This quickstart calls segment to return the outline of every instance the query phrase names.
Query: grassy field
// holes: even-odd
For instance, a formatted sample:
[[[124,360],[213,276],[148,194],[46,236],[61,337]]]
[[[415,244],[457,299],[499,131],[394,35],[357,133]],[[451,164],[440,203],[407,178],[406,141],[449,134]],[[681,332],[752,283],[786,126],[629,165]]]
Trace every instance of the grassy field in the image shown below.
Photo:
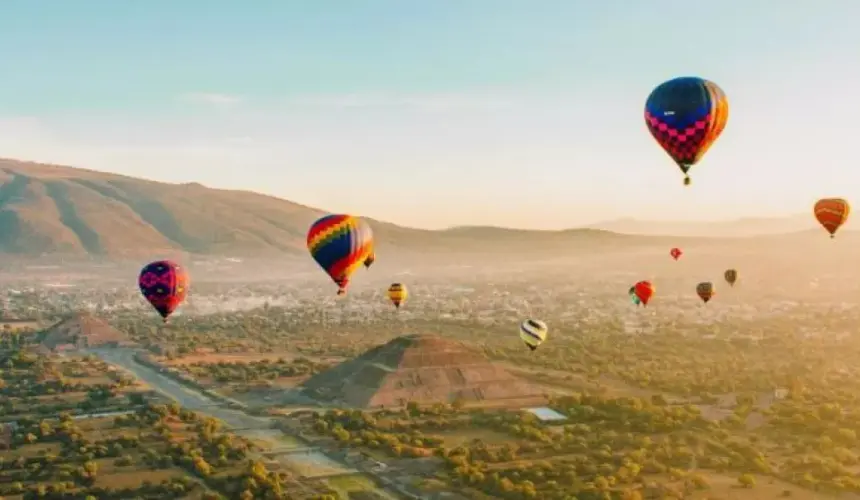
[[[377,489],[376,484],[367,476],[359,474],[354,475],[340,476],[332,478],[326,480],[326,484],[341,495],[346,496],[350,493],[365,491],[372,491]]]
[[[438,436],[443,438],[446,447],[454,447],[469,443],[475,440],[480,440],[487,444],[494,445],[511,442],[511,436],[487,429],[463,429],[461,430],[437,433]]]
[[[702,473],[710,485],[709,490],[694,493],[685,498],[700,500],[717,500],[721,499],[730,500],[761,500],[783,498],[790,498],[796,500],[830,500],[837,498],[848,500],[860,498],[858,495],[847,493],[841,495],[827,494],[816,492],[769,477],[757,477],[755,488],[745,488],[740,486],[736,477],[712,473]]]
[[[163,453],[168,445],[168,441],[158,439],[147,430],[142,429],[118,427],[113,416],[74,421],[75,434],[80,436],[81,442],[93,445],[83,445],[73,451],[58,442],[53,442],[50,434],[38,438],[41,442],[23,443],[3,452],[4,465],[0,473],[0,494],[7,495],[12,492],[12,484],[24,476],[28,479],[24,482],[28,488],[52,484],[59,480],[75,478],[77,468],[85,461],[93,462],[96,468],[95,479],[91,486],[116,489],[140,487],[145,481],[157,484],[170,479],[184,478],[197,482],[190,474],[177,466],[160,464],[156,467],[147,463],[146,455]],[[114,444],[125,439],[137,440],[141,447],[126,447],[119,452]],[[25,462],[43,464],[34,475],[32,465],[28,466]],[[175,435],[181,438],[188,430],[182,427]],[[81,453],[81,449],[88,450],[95,445],[94,451]],[[68,454],[79,456],[80,463]],[[104,453],[116,456],[98,456]]]
[[[290,436],[279,430],[275,429],[259,429],[255,430],[247,430],[241,431],[243,436],[262,449],[280,449],[301,448],[307,445],[295,437]]]
[[[296,473],[299,477],[309,478],[354,472],[354,469],[349,469],[336,462],[333,461],[320,452],[311,451],[278,455],[274,459]]]
[[[275,361],[279,359],[291,360],[297,357],[295,353],[284,352],[280,353],[260,353],[220,354],[216,353],[206,354],[196,354],[170,360],[164,359],[159,362],[169,366],[180,366],[200,363],[204,364],[227,363],[250,363],[262,361]]]
[[[37,321],[22,321],[15,320],[13,321],[0,321],[0,333],[5,332],[11,332],[18,331],[26,329],[33,330],[38,330],[42,325]]]
[[[15,389],[8,391],[1,402],[0,417],[4,421],[13,421],[23,417],[42,418],[49,416],[55,417],[62,413],[76,414],[128,410],[134,406],[132,400],[144,394],[153,396],[146,386],[112,370],[101,361],[79,357],[55,357],[45,358],[34,356],[29,359],[38,363],[38,369],[24,365],[5,369],[2,383]],[[93,392],[102,392],[101,397]]]

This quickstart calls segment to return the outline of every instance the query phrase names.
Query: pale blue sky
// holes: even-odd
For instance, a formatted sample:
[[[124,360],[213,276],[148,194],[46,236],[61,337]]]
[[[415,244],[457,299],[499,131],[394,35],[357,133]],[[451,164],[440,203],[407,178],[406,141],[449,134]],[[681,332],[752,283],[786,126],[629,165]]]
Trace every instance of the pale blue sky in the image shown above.
[[[350,212],[423,228],[475,223],[540,228],[570,227],[620,216],[666,219],[711,219],[804,212],[818,196],[837,195],[860,201],[860,158],[853,154],[860,132],[860,2],[849,0],[727,0],[720,2],[668,0],[221,0],[1,0],[0,15],[0,156],[69,164],[160,180],[256,190],[329,210]],[[647,133],[642,116],[643,103],[655,84],[678,75],[698,75],[715,81],[726,91],[732,110],[725,134],[692,172],[693,186],[684,190],[680,173]]]

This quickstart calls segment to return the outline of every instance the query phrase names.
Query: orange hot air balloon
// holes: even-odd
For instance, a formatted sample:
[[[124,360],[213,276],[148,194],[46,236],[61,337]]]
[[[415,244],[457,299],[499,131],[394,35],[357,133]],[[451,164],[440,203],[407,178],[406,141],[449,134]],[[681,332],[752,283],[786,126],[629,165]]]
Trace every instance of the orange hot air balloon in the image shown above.
[[[634,285],[634,294],[638,297],[641,302],[643,306],[647,306],[649,302],[655,291],[655,287],[648,281],[640,281]]]
[[[673,248],[670,250],[670,254],[673,259],[677,261],[682,255],[684,253],[678,248]]]
[[[850,213],[850,205],[845,199],[839,198],[825,198],[817,201],[814,207],[814,214],[817,220],[828,232],[833,239],[837,231],[847,220]]]
[[[715,295],[715,289],[713,283],[709,282],[702,282],[697,285],[696,290],[697,295],[702,299],[704,303],[708,303],[711,298]]]

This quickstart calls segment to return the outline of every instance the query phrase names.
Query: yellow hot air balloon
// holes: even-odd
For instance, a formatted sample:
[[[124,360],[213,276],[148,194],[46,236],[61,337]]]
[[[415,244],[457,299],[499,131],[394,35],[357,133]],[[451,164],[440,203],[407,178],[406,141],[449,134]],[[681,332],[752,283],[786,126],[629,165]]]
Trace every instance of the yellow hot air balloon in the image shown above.
[[[387,296],[395,306],[398,310],[400,306],[408,297],[408,291],[405,285],[398,283],[394,283],[387,289]]]
[[[520,324],[520,337],[530,350],[534,351],[545,341],[548,333],[548,327],[542,320],[527,319]]]

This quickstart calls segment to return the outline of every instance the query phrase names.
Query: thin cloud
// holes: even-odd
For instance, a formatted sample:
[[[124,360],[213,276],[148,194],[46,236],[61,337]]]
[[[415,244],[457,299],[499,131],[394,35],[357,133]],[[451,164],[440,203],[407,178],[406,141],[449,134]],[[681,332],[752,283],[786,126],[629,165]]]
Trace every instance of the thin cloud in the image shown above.
[[[287,105],[305,107],[344,108],[404,108],[432,112],[466,109],[483,110],[499,109],[509,107],[515,103],[511,100],[490,96],[455,94],[413,95],[351,94],[328,95],[322,94],[293,97],[286,100]]]
[[[216,106],[229,106],[241,103],[244,99],[240,96],[220,93],[202,92],[193,92],[184,94],[179,97],[179,100],[186,102]]]

